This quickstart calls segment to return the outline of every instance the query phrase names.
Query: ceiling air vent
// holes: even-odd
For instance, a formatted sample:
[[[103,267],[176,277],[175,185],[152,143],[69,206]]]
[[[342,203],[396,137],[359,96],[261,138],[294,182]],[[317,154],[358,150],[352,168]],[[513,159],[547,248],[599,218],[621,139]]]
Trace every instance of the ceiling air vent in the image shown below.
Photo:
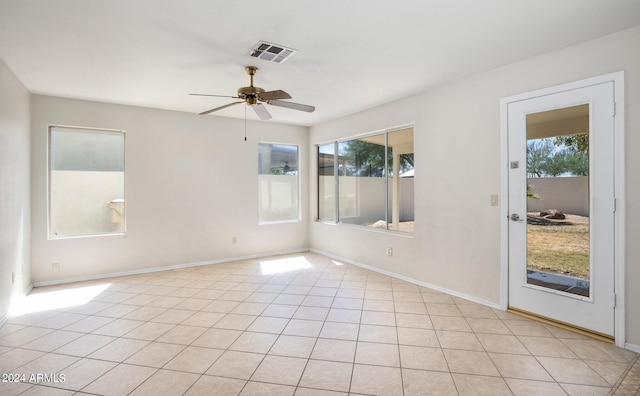
[[[273,63],[282,63],[292,55],[298,51],[296,50],[279,45],[261,41],[250,51],[249,56],[267,61]]]

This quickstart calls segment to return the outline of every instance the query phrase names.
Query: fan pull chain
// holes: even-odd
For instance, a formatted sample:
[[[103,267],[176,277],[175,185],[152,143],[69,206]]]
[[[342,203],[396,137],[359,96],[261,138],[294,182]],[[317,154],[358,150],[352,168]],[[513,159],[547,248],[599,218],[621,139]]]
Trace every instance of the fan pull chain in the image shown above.
[[[244,132],[245,136],[244,137],[244,141],[247,141],[247,106],[245,102],[244,117]]]

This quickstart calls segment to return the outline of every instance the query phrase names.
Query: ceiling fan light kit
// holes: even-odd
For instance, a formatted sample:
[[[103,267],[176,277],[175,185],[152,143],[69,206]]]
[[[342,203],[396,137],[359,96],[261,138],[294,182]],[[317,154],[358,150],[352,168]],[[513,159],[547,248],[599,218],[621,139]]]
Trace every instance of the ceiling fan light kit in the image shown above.
[[[254,86],[254,77],[258,70],[256,66],[247,66],[245,69],[250,78],[250,82],[249,86],[239,88],[236,96],[191,93],[190,95],[199,96],[223,97],[243,100],[234,102],[199,113],[203,115],[209,114],[241,103],[245,103],[253,108],[260,120],[267,120],[272,118],[268,110],[262,103],[301,111],[310,112],[315,111],[315,107],[307,105],[285,101],[281,99],[291,99],[290,95],[284,91],[280,90],[266,91],[263,88]]]

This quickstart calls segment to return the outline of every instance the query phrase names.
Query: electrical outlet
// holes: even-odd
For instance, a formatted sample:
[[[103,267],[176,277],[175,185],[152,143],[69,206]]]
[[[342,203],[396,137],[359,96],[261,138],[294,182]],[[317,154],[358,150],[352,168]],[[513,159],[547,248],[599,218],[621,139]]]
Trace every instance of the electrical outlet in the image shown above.
[[[60,271],[60,263],[56,262],[52,263],[52,272],[54,272],[55,273]]]
[[[232,244],[236,244],[237,242],[237,238],[238,237],[234,236],[232,238]]]
[[[392,247],[387,247],[386,252],[387,256],[391,256],[393,255],[393,251]]]

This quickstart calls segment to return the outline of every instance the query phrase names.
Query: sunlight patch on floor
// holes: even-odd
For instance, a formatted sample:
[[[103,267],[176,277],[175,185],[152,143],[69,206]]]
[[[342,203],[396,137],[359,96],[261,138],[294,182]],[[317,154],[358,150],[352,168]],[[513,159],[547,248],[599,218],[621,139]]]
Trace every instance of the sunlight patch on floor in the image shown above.
[[[287,272],[304,269],[312,267],[311,263],[303,256],[292,257],[265,261],[260,261],[261,270],[263,275],[268,275]]]
[[[19,316],[36,312],[46,311],[82,305],[87,303],[110,286],[110,282],[104,284],[60,290],[31,294],[13,304],[10,311],[10,317]]]

